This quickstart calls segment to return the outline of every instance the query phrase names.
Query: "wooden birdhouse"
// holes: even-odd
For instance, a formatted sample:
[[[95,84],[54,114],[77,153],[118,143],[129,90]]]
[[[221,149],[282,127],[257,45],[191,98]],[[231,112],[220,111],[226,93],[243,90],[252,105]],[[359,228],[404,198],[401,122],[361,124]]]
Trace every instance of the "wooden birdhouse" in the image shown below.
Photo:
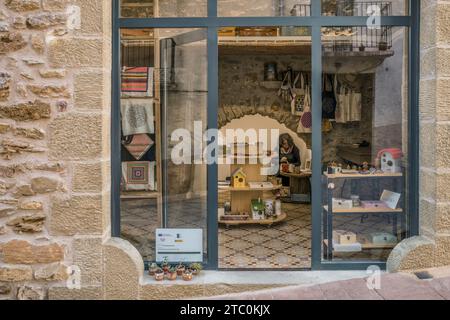
[[[402,172],[401,164],[401,160],[403,156],[402,150],[398,149],[383,149],[385,150],[381,150],[378,154],[378,161],[380,162],[381,166],[381,170],[386,173],[398,173]]]
[[[242,168],[239,168],[233,172],[231,178],[231,186],[235,188],[245,188],[247,185],[247,176],[244,172]]]

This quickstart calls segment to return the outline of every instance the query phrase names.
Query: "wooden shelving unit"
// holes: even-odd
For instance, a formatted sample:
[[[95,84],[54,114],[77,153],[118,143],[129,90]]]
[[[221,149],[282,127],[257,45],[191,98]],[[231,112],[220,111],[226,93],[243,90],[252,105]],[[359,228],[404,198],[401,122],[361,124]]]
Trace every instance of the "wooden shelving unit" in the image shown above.
[[[333,207],[332,213],[335,214],[372,214],[399,213],[403,213],[403,209],[378,208],[369,208],[357,207],[359,208],[345,209],[334,209]],[[329,209],[328,206],[324,206],[323,208],[327,213]]]
[[[374,250],[393,249],[398,244],[376,244],[368,242],[363,242],[362,244],[361,242],[362,250]],[[324,245],[327,247],[328,247],[328,240],[323,240]],[[340,252],[339,252],[337,253],[342,253]]]
[[[343,252],[335,251],[332,245],[328,245],[333,237],[333,220],[336,215],[345,217],[349,215],[359,215],[362,217],[370,215],[389,215],[393,220],[392,234],[400,241],[401,235],[398,228],[398,217],[401,221],[401,230],[403,230],[406,219],[404,215],[404,210],[400,208],[393,209],[388,207],[366,208],[362,207],[356,207],[349,209],[340,209],[333,208],[333,200],[334,180],[350,179],[355,185],[360,181],[366,180],[383,179],[393,179],[396,192],[402,193],[402,183],[403,173],[387,173],[365,174],[358,173],[344,174],[332,174],[324,173],[322,182],[326,183],[328,192],[327,199],[328,204],[323,206],[323,238],[324,254],[328,260],[332,260],[335,253],[345,253]],[[357,235],[358,243],[361,244],[362,250],[386,250],[393,249],[397,244],[390,243],[384,244],[376,244],[372,243],[362,235]],[[360,193],[351,193],[355,195]],[[381,191],[379,189],[377,193]]]
[[[277,217],[261,220],[253,220],[251,212],[251,201],[255,199],[260,199],[264,200],[265,193],[278,191],[283,186],[276,186],[260,188],[252,188],[248,186],[239,188],[231,186],[219,186],[219,192],[229,192],[231,200],[231,212],[236,215],[249,214],[249,220],[225,220],[219,219],[219,223],[227,226],[244,225],[254,224],[271,226],[271,225],[282,222],[287,218],[287,214],[283,213]],[[249,160],[257,158],[255,156],[235,155],[231,157],[235,160],[240,159],[246,159],[246,164],[230,164],[230,172],[232,173],[241,167],[247,178],[247,182],[267,182],[267,176],[261,175],[263,167],[260,163],[254,163]]]
[[[228,186],[219,186],[219,190],[221,191],[240,192],[246,192],[263,191],[261,192],[268,191],[276,191],[281,189],[283,187],[281,186],[266,187],[258,188],[253,188],[249,187],[241,188],[236,188]]]
[[[404,175],[401,173],[387,173],[367,174],[356,173],[348,174],[332,174],[324,173],[324,176],[329,179],[344,179],[349,178],[354,179],[381,178],[386,178],[401,177]]]
[[[251,219],[247,220],[231,221],[233,220],[220,220],[219,222],[222,224],[226,225],[227,227],[231,226],[242,225],[252,225],[256,224],[263,225],[271,226],[272,225],[283,221],[287,218],[287,214],[286,213],[282,213],[282,214],[274,219],[254,220]]]
[[[122,191],[121,194],[121,199],[123,200],[127,200],[146,199],[156,199],[158,198],[160,193],[159,192],[149,191],[148,192],[144,191]]]

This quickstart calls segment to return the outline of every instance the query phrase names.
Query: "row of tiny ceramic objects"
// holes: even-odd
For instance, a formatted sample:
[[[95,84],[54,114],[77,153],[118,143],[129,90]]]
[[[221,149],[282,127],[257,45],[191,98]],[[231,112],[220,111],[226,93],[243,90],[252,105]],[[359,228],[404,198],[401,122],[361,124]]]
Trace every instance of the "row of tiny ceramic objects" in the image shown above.
[[[165,279],[172,281],[177,280],[179,276],[185,281],[191,281],[195,275],[199,275],[203,268],[200,263],[193,263],[188,266],[184,265],[185,264],[180,263],[176,266],[171,265],[166,258],[159,267],[156,263],[152,263],[149,268],[149,275],[153,277],[157,281],[162,281]]]

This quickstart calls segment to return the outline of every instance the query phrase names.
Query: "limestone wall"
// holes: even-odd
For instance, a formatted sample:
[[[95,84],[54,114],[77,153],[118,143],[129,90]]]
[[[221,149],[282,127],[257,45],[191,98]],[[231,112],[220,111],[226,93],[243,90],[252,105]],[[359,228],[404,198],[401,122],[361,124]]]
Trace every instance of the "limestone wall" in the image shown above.
[[[450,204],[449,200],[450,166],[449,156],[450,152],[450,97],[449,93],[450,87],[450,46],[450,3],[442,1],[431,0],[422,2],[421,15],[421,48],[420,59],[421,63],[420,98],[420,197],[420,236],[409,239],[400,244],[392,253],[387,266],[391,271],[404,270],[450,265]]]
[[[111,29],[111,0],[2,0],[0,7],[0,299],[47,299],[49,287],[66,286],[67,267],[77,265],[81,270],[81,285],[100,294],[103,281],[103,244],[105,236],[109,234],[110,217],[109,200],[110,177],[109,166],[110,79],[111,59],[110,39]]]

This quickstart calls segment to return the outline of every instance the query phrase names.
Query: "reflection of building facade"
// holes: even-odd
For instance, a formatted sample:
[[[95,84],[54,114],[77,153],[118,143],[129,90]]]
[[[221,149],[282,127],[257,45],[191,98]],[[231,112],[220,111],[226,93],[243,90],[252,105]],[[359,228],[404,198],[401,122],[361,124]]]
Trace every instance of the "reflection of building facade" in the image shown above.
[[[446,201],[447,136],[446,43],[450,41],[444,27],[447,4],[423,1],[421,16],[422,26],[420,89],[420,122],[408,108],[419,88],[410,83],[419,76],[414,57],[408,61],[408,27],[384,27],[372,33],[367,27],[324,27],[320,39],[314,39],[310,27],[271,26],[266,28],[228,27],[219,31],[217,74],[209,72],[211,34],[208,42],[206,28],[125,28],[113,33],[111,1],[73,1],[70,6],[62,1],[16,1],[0,4],[0,112],[1,153],[4,157],[0,169],[0,298],[38,299],[79,298],[113,298],[148,299],[168,297],[212,295],[274,286],[263,284],[233,284],[225,289],[221,283],[181,285],[178,291],[154,294],[161,291],[144,270],[144,261],[150,264],[155,260],[155,229],[162,227],[202,229],[205,260],[215,268],[310,269],[318,265],[364,261],[387,266],[390,271],[418,269],[449,264],[448,213]],[[285,166],[280,175],[260,179],[251,166],[243,165],[241,191],[228,184],[233,169],[229,166],[175,165],[168,160],[176,144],[166,138],[178,127],[193,131],[194,121],[201,120],[205,128],[216,122],[219,129],[267,128],[290,134],[300,153],[301,166]],[[207,15],[206,1],[123,1],[120,9],[123,18],[180,17],[202,18]],[[239,17],[310,16],[313,12],[308,1],[259,1],[251,7],[246,1],[218,1],[218,15]],[[324,100],[328,86],[335,115],[317,116],[314,78],[314,40],[323,42],[321,67],[330,80],[319,93]],[[323,1],[323,16],[360,16],[373,1]],[[405,1],[382,2],[382,16],[405,16]],[[81,290],[68,290],[66,268],[73,265],[81,269]],[[283,84],[298,97],[297,104],[310,100],[312,105],[291,109],[292,98],[283,99]],[[420,172],[409,151],[420,131]],[[276,63],[278,72],[276,81],[264,81],[265,64]],[[383,149],[396,169],[389,173],[376,158]],[[120,101],[123,109],[142,104],[144,113],[135,113],[127,119],[120,112]],[[251,203],[261,212],[268,211],[258,223],[252,223]],[[334,182],[335,189],[316,189],[322,177]],[[311,237],[313,227],[324,228],[318,247]],[[217,105],[217,119],[209,118],[212,103]],[[321,141],[320,159],[316,159],[315,141]],[[320,221],[312,221],[312,212],[319,207]],[[411,194],[411,186],[418,185],[420,194]],[[221,213],[231,219],[219,224]],[[322,124],[322,133],[313,129],[316,123]],[[211,209],[220,212],[211,221]],[[323,165],[320,176],[314,163]],[[289,185],[283,186],[282,179],[288,177]],[[212,90],[218,96],[207,99]],[[310,123],[301,120],[311,115]]]

